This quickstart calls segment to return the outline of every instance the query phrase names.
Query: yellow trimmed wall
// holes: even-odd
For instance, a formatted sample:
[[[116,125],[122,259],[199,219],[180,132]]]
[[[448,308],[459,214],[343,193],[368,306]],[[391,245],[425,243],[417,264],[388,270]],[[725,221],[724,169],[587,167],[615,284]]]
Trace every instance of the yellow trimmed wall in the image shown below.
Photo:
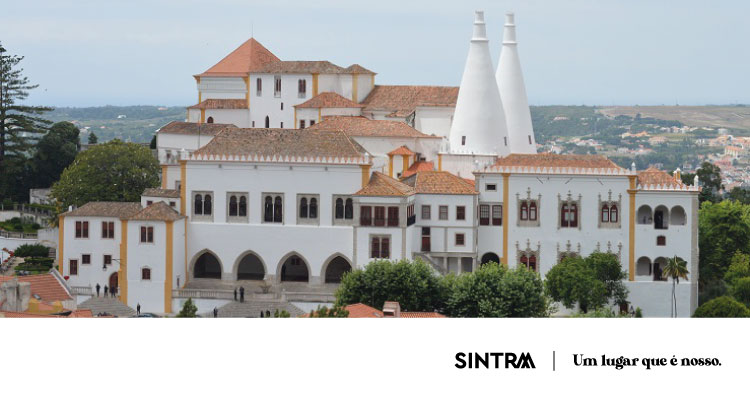
[[[118,284],[120,291],[120,301],[127,305],[127,296],[128,292],[127,281],[127,263],[128,241],[128,221],[123,219],[121,221],[121,233],[120,256],[120,268],[118,274]]]
[[[442,171],[442,154],[438,154],[438,171]]]
[[[58,272],[64,276],[64,257],[63,253],[64,245],[64,216],[59,216],[58,231]]]
[[[164,296],[164,313],[172,313],[172,287],[173,265],[173,251],[174,221],[166,221],[166,248],[165,273]]]
[[[629,281],[635,281],[635,235],[636,213],[636,199],[635,197],[637,192],[636,185],[636,176],[629,176],[630,189],[628,190],[629,198],[629,248],[629,266],[628,270]]]
[[[501,261],[503,264],[508,265],[508,245],[509,239],[508,235],[509,227],[509,223],[508,219],[509,215],[509,181],[510,173],[503,173],[503,219],[502,230],[503,234],[503,238],[502,249],[503,255]]]
[[[404,155],[402,155],[402,177],[403,175],[409,167],[409,164],[410,156]]]
[[[394,156],[391,154],[389,154],[389,176],[392,177],[393,177],[394,173],[393,174],[394,164]]]
[[[181,185],[180,192],[180,211],[182,215],[186,215],[186,161],[181,159],[180,164],[180,181]]]
[[[353,74],[352,77],[352,101],[354,102],[358,102],[358,74]]]
[[[167,171],[168,169],[167,165],[162,165],[161,168],[161,187],[164,189],[168,188],[167,187],[167,183],[168,175]]]
[[[364,187],[369,183],[370,171],[370,165],[360,165],[362,174],[361,180],[362,178],[362,182],[361,186]]]
[[[315,73],[314,73],[312,75],[312,93],[313,97],[318,95],[318,84],[319,74]]]

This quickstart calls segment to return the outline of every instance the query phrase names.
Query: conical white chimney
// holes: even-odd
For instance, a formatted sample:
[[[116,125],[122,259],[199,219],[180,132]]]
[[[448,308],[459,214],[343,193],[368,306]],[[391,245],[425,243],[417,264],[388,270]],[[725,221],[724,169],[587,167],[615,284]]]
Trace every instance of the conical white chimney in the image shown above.
[[[507,128],[510,144],[511,153],[533,154],[537,152],[530,112],[517,46],[514,19],[514,13],[507,13],[504,27],[503,42],[500,57],[496,74],[496,78],[503,105],[503,109],[507,123]]]
[[[500,95],[493,72],[493,67],[490,54],[483,11],[476,11],[473,33],[457,100],[453,121],[450,132],[450,152],[455,153],[495,154],[502,156],[509,154],[510,150],[507,134],[507,129]]]

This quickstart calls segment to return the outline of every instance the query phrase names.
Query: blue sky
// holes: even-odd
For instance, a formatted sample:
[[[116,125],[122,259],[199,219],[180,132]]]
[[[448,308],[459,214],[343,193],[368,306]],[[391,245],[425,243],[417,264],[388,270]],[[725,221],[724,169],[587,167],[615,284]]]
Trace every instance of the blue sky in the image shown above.
[[[567,0],[483,1],[350,1],[326,0],[304,1],[277,0],[47,1],[7,1],[2,7],[0,41],[10,52],[26,56],[22,66],[33,82],[41,85],[30,97],[29,103],[59,106],[126,105],[138,104],[187,105],[197,102],[193,75],[208,68],[252,35],[283,60],[326,60],[345,66],[356,62],[378,73],[376,84],[459,85],[476,8],[485,10],[494,58],[498,57],[505,11],[515,11],[521,60],[531,104],[613,105],[750,103],[750,1]]]

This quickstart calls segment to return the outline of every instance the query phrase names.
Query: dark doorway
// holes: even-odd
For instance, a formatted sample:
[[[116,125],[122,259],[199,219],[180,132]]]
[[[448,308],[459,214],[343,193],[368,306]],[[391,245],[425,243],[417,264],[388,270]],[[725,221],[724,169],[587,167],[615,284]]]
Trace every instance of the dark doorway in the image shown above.
[[[340,283],[344,274],[352,270],[351,266],[347,260],[340,256],[337,256],[329,263],[326,269],[325,278],[325,283]]]
[[[238,266],[237,279],[240,280],[263,280],[265,275],[265,269],[260,259],[254,254],[246,254],[241,260]]]
[[[308,282],[309,278],[308,269],[306,264],[302,258],[293,254],[292,256],[288,257],[284,263],[281,270],[281,281],[298,282]]]
[[[213,254],[209,253],[203,253],[198,259],[195,264],[194,269],[194,278],[206,278],[221,279],[221,266],[217,258]]]
[[[493,253],[487,253],[482,256],[480,264],[482,265],[486,264],[490,262],[500,263],[500,260],[497,254]]]

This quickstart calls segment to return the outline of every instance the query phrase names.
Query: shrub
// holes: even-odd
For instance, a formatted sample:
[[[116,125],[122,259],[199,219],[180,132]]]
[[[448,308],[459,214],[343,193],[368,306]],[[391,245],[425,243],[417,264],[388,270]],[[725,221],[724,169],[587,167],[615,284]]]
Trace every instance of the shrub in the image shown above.
[[[178,318],[195,318],[196,316],[197,310],[197,306],[194,305],[191,298],[189,298],[184,304],[182,308],[178,314],[177,315]]]
[[[642,311],[643,310],[639,307],[637,307],[635,311],[635,318],[643,318]]]
[[[750,306],[750,277],[744,277],[736,280],[731,288],[731,293],[734,298],[738,301],[742,303],[746,306]]]
[[[14,252],[15,256],[22,257],[47,257],[49,254],[49,248],[41,244],[25,244],[18,247]]]
[[[728,296],[721,296],[705,303],[697,308],[693,316],[697,318],[746,318],[750,317],[750,311],[746,306],[734,299]]]

